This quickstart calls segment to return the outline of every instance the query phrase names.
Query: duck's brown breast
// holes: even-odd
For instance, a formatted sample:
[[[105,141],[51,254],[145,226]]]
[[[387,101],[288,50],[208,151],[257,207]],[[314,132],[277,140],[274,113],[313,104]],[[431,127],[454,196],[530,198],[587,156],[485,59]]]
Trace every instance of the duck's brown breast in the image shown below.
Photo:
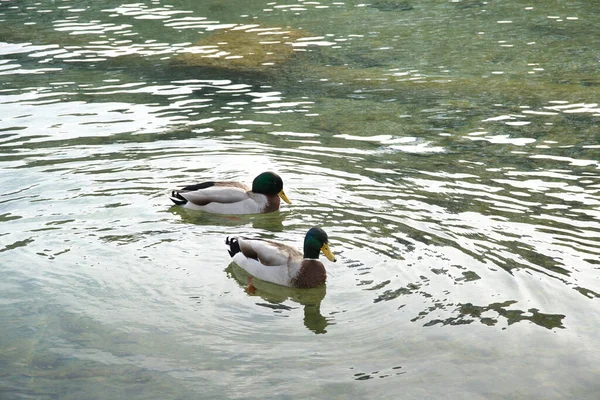
[[[317,287],[325,283],[326,279],[326,271],[322,262],[316,259],[306,259],[302,261],[299,272],[296,277],[292,279],[292,286],[299,288],[312,288]]]

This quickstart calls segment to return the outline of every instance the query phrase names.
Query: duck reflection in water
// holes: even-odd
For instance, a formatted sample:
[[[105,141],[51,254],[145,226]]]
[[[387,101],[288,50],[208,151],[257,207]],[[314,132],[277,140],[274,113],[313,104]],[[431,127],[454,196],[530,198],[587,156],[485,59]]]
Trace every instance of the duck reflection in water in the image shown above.
[[[255,290],[248,290],[247,286],[251,276],[236,264],[232,262],[225,270],[229,278],[235,279],[243,290],[247,292],[249,296],[259,296],[263,301],[255,304],[263,307],[270,308],[277,312],[290,311],[298,307],[288,305],[289,301],[299,304],[303,307],[304,315],[303,322],[307,329],[317,334],[323,334],[327,332],[327,326],[335,324],[331,317],[325,317],[321,314],[320,305],[326,294],[326,285],[322,285],[318,287],[309,289],[298,289],[286,287],[257,279],[252,277],[252,286]]]
[[[267,214],[260,214],[256,215],[252,214],[234,215],[213,214],[204,212],[193,211],[179,207],[173,206],[168,210],[171,214],[179,216],[182,222],[188,224],[219,227],[219,233],[222,227],[237,227],[246,225],[250,225],[254,228],[260,230],[265,230],[273,232],[281,232],[284,230],[283,221],[287,212],[278,211]]]

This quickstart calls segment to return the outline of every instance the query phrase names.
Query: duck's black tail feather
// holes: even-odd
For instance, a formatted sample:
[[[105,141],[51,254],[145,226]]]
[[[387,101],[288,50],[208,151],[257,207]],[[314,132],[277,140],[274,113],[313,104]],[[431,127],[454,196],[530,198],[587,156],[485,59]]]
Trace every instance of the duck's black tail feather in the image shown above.
[[[175,204],[181,206],[185,205],[188,201],[182,196],[181,195],[178,191],[174,190],[175,191],[172,191],[170,198]]]
[[[241,251],[240,248],[238,240],[236,237],[227,237],[225,243],[225,244],[229,246],[228,252],[232,258],[238,253]]]

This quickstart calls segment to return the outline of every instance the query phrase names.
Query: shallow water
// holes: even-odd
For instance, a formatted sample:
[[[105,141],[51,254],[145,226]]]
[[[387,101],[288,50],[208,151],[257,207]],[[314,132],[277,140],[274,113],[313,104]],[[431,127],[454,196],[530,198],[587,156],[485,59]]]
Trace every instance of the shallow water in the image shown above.
[[[112,398],[399,398],[596,398],[599,389],[600,194],[598,67],[600,8],[584,0],[537,5],[519,1],[387,2],[291,2],[235,1],[117,3],[8,1],[0,3],[0,265],[0,397],[48,399]],[[338,263],[328,263],[327,287],[297,291],[258,281],[255,295],[245,292],[247,277],[229,258],[223,241],[227,235],[254,235],[300,245],[307,228],[318,224],[328,232]],[[167,189],[208,179],[250,180],[265,169],[280,172],[292,203],[269,215],[217,216],[176,209],[169,204]],[[176,64],[181,54],[222,50],[224,42],[210,42],[210,35],[230,29],[251,37],[257,28],[303,33],[273,53],[282,57],[255,65],[202,67]],[[251,60],[253,50],[241,49],[242,56]]]

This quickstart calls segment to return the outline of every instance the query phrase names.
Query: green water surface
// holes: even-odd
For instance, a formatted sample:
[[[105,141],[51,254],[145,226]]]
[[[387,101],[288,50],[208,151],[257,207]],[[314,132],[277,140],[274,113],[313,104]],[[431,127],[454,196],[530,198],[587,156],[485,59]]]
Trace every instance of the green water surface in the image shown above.
[[[0,1],[0,355],[0,399],[200,399],[204,398],[445,399],[596,399],[600,390],[600,305],[600,70],[600,7],[592,1],[525,2],[521,1],[148,1],[135,3],[71,1]],[[246,292],[247,274],[231,262],[224,243],[227,235],[250,235],[300,245],[305,233],[313,224],[325,228],[338,263],[324,261],[329,275],[325,288],[294,290],[258,281],[254,294]],[[272,215],[216,216],[171,207],[168,189],[208,179],[250,181],[265,169],[279,172],[291,203]],[[260,32],[286,32],[260,65],[249,64],[262,49]],[[197,52],[200,62],[182,64],[182,55]],[[213,39],[227,30],[236,32],[232,39]],[[202,64],[203,53],[224,61]]]

